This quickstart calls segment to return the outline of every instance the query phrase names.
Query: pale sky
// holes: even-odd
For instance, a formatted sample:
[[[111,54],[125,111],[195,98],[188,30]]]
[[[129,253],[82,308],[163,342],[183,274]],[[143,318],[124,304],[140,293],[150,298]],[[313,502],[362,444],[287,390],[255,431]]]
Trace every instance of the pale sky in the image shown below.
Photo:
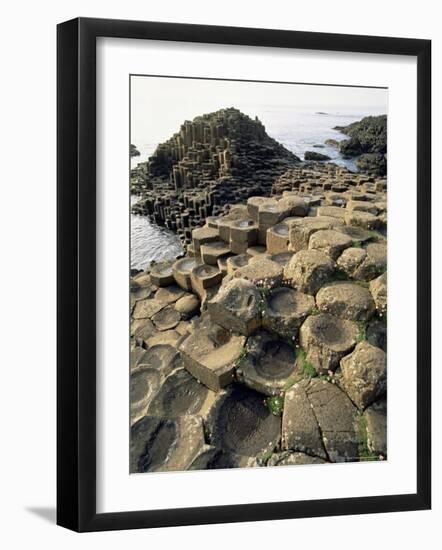
[[[283,84],[173,78],[138,76],[131,76],[131,143],[138,144],[152,142],[159,143],[164,141],[177,131],[184,120],[192,120],[196,116],[228,107],[235,107],[253,118],[257,116],[266,125],[265,111],[269,109],[293,110],[308,109],[335,114],[387,114],[387,89],[359,88],[295,84]]]

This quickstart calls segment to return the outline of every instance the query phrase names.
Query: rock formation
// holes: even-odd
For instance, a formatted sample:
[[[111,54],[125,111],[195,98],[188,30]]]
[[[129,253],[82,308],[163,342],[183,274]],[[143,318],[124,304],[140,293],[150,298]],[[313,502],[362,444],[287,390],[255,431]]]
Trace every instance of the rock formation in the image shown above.
[[[133,208],[133,212],[148,215],[156,224],[163,225],[177,232],[184,244],[192,241],[192,229],[201,227],[209,216],[228,212],[228,204],[244,201],[250,196],[269,194],[274,179],[288,168],[300,162],[299,158],[268,136],[263,125],[257,118],[253,120],[236,109],[228,108],[184,122],[179,131],[167,141],[159,145],[147,163],[141,163],[131,173],[131,192],[141,197]]]
[[[233,194],[234,203],[199,219],[207,221],[202,227],[186,226],[192,240],[185,257],[153,266],[150,270],[136,274],[131,280],[131,471],[136,472],[315,464],[386,459],[386,324],[387,300],[386,251],[386,180],[366,174],[354,174],[337,166],[314,162],[296,166],[274,176],[273,185],[267,184],[267,196],[241,196]],[[201,150],[193,143],[207,144],[217,160],[207,165],[223,182],[225,151],[230,151],[229,180],[233,182],[241,155],[231,147],[216,152],[222,140],[235,138],[226,132],[226,121],[215,126],[214,121],[238,117],[244,122],[244,134],[254,138],[256,148],[268,143],[263,127],[231,109],[190,123],[166,146],[159,148],[139,186],[152,185],[150,190],[139,187],[146,201],[151,191],[156,205],[161,193],[177,194],[162,215],[167,217],[176,203],[199,189],[198,171],[186,168],[193,154]],[[268,181],[270,170],[252,181]],[[188,148],[179,160],[179,147]]]
[[[363,172],[375,175],[384,176],[387,171],[387,115],[381,115],[379,116],[368,116],[359,121],[346,126],[337,126],[334,129],[348,135],[350,139],[339,142],[339,150],[344,157],[357,157],[356,163],[359,169]]]

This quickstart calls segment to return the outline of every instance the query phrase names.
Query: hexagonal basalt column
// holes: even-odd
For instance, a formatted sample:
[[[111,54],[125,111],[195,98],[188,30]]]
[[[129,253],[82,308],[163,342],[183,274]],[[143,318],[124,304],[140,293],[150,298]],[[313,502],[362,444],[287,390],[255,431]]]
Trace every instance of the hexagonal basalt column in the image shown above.
[[[234,278],[230,281],[221,287],[217,294],[208,304],[208,311],[213,322],[217,323],[225,328],[241,334],[248,335],[255,331],[261,324],[260,304],[262,300],[261,295],[256,286],[247,280]]]
[[[207,227],[203,227],[192,230],[192,236],[195,253],[196,255],[200,255],[201,245],[207,243],[219,240],[219,233],[218,229]]]
[[[387,376],[387,371],[386,356],[385,352],[365,341],[358,344],[353,352],[341,360],[342,382],[345,389],[352,400],[361,409],[363,409],[385,394],[386,390]]]
[[[225,242],[221,241],[213,241],[215,242],[208,243],[201,246],[201,258],[203,262],[210,265],[217,266],[217,260],[228,255],[232,252],[229,247]]]
[[[267,252],[270,254],[275,254],[289,251],[288,250],[289,242],[289,226],[283,222],[269,228],[266,235],[266,242]]]
[[[217,402],[210,413],[206,424],[208,429],[210,444],[227,452],[249,457],[267,453],[275,448],[280,437],[280,418],[272,414],[264,404],[263,395],[240,385],[233,384]]]
[[[200,383],[185,369],[182,368],[175,371],[165,380],[147,408],[147,415],[166,417],[179,417],[179,416],[196,414],[204,417],[210,408],[215,399],[216,394]]]
[[[191,281],[192,287],[195,293],[202,299],[204,292],[206,289],[217,285],[221,282],[223,277],[221,272],[218,268],[211,265],[202,264],[194,267],[191,272]]]
[[[258,284],[270,287],[279,285],[282,281],[283,277],[283,268],[278,263],[274,262],[267,258],[262,259],[258,256],[249,261],[249,264],[236,270],[233,275],[236,278],[241,278],[246,279],[255,284]]]
[[[263,325],[267,330],[271,331],[292,342],[296,340],[299,328],[306,318],[315,307],[315,301],[312,296],[299,292],[291,288],[285,287],[279,287],[272,290],[267,297],[267,306],[263,314]]]
[[[153,266],[150,273],[150,277],[153,284],[161,287],[170,285],[174,283],[174,278],[171,264],[167,262],[163,262]]]
[[[319,309],[324,312],[346,319],[356,321],[368,321],[373,314],[375,309],[375,304],[369,291],[365,288],[357,284],[350,282],[334,282],[323,286],[316,295],[316,302]]]
[[[181,259],[177,261],[173,264],[173,272],[174,278],[178,285],[185,290],[192,291],[191,276],[191,272],[193,268],[200,264],[193,258],[186,257]]]
[[[258,215],[259,207],[265,204],[276,204],[276,200],[268,197],[259,196],[253,197],[248,198],[247,203],[247,210],[250,217],[256,222],[258,221]]]
[[[291,281],[292,286],[298,290],[310,294],[315,294],[319,289],[331,276],[335,268],[334,262],[324,253],[314,250],[302,250],[295,254],[284,269],[284,277]]]
[[[243,267],[247,265],[249,261],[249,257],[248,254],[241,254],[239,255],[238,255],[227,258],[226,263],[227,274],[231,275],[232,274],[239,268]]]
[[[356,344],[359,333],[358,325],[351,321],[340,319],[328,314],[321,314],[308,317],[301,327],[299,333],[300,339],[300,343],[306,354],[306,360],[311,363],[317,372],[321,374],[327,373],[328,370],[335,370],[339,363],[340,359],[350,352]]]
[[[248,338],[246,349],[246,354],[241,360],[237,369],[237,379],[242,383],[255,390],[270,396],[279,394],[283,390],[288,378],[293,374],[295,367],[295,355],[294,348],[283,341],[265,331],[261,331]]]
[[[170,471],[183,471],[189,467],[204,445],[204,435],[201,417],[188,415],[174,419],[161,417],[144,416],[131,427],[130,444],[130,473]]]
[[[353,240],[348,236],[338,231],[332,230],[319,230],[312,234],[309,240],[309,249],[315,249],[323,252],[335,260],[339,257],[343,250],[352,246]]]
[[[313,233],[320,230],[334,229],[336,227],[342,225],[342,221],[337,218],[321,216],[315,217],[308,217],[291,222],[289,235],[290,243],[289,249],[295,252],[308,248],[310,238]]]
[[[236,335],[216,324],[208,316],[199,322],[192,333],[180,344],[179,349],[187,370],[198,380],[214,391],[217,391],[232,381],[236,361],[241,355],[245,342],[245,337]]]

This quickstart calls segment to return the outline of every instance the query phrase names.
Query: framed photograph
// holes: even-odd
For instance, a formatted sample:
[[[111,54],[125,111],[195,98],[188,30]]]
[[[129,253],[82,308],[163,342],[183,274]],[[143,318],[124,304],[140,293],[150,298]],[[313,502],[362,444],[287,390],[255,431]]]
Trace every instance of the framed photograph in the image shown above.
[[[429,509],[431,505],[430,208],[431,95],[430,90],[431,43],[427,40],[82,18],[58,25],[58,490],[57,523],[78,532]]]

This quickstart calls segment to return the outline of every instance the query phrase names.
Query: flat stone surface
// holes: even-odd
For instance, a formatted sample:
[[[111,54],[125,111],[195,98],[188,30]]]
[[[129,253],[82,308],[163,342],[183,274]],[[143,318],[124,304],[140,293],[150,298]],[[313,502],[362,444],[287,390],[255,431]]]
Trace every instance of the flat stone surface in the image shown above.
[[[283,390],[288,378],[293,374],[295,367],[295,355],[294,348],[278,338],[265,331],[260,331],[248,338],[246,348],[246,354],[238,364],[237,371],[237,378],[240,382],[253,389],[259,392],[270,396],[279,394]]]
[[[207,315],[196,326],[193,332],[180,344],[179,349],[187,370],[198,380],[214,391],[218,390],[231,382],[233,378],[235,363],[241,354],[245,343],[245,337],[232,334],[227,330],[213,322]]]
[[[276,446],[280,437],[280,431],[281,419],[270,412],[264,403],[263,395],[240,385],[233,384],[220,398],[212,409],[207,421],[210,444],[227,452],[250,457],[273,450]]]
[[[368,321],[375,311],[375,304],[369,291],[364,287],[358,284],[350,282],[334,282],[323,286],[318,292],[316,296],[316,304],[321,311],[346,319],[356,321]]]
[[[202,244],[211,242],[219,240],[219,233],[218,229],[213,228],[209,227],[203,227],[192,230],[192,236],[195,253],[200,254],[200,249]]]
[[[294,254],[295,253],[288,251],[290,252],[283,252],[271,255],[270,260],[275,262],[284,268],[289,262],[293,256]]]
[[[369,287],[375,303],[376,305],[376,309],[380,312],[385,313],[387,309],[387,274],[386,272],[370,282]]]
[[[378,213],[378,209],[375,204],[371,203],[372,202],[364,201],[351,200],[347,202],[346,207],[348,211],[353,212],[367,212],[376,216]]]
[[[249,264],[236,270],[233,275],[236,278],[246,279],[255,284],[264,284],[268,286],[275,286],[281,283],[283,278],[283,268],[278,264],[268,259],[264,259],[254,262],[249,262]]]
[[[152,283],[160,287],[170,285],[174,283],[174,279],[172,270],[172,266],[170,262],[162,262],[155,265],[151,268],[150,276]]]
[[[319,230],[312,234],[309,241],[309,248],[323,252],[331,258],[335,260],[339,257],[343,250],[352,246],[353,240],[348,236],[344,235],[344,234],[334,230]]]
[[[172,306],[167,306],[157,313],[152,316],[152,320],[157,330],[162,331],[170,330],[176,327],[180,321],[181,317],[180,313]]]
[[[175,302],[180,298],[185,295],[185,291],[181,288],[174,284],[168,286],[163,288],[159,288],[155,294],[155,299],[160,300],[158,301],[163,302],[166,304],[171,304]]]
[[[184,415],[189,415],[196,414],[204,416],[216,397],[216,394],[200,383],[185,369],[182,368],[175,371],[166,378],[161,387],[147,409],[147,413],[152,416],[177,417]]]
[[[275,254],[289,251],[288,250],[289,242],[289,226],[284,223],[280,223],[272,227],[267,230],[266,239],[266,244],[267,250],[269,254]]]
[[[303,322],[315,307],[315,301],[312,296],[299,292],[289,287],[277,287],[270,292],[266,300],[267,306],[264,311],[262,325],[268,330],[273,332],[290,341],[295,341],[298,335],[299,328]]]
[[[358,460],[357,421],[357,410],[346,394],[335,385],[322,380],[312,379],[307,390],[308,398],[311,404],[322,435],[322,439],[329,459],[333,462],[341,462],[354,461]]]
[[[167,305],[165,303],[153,298],[142,300],[136,302],[132,315],[133,319],[141,319],[150,318],[157,313]]]
[[[372,234],[368,231],[362,228],[352,226],[344,225],[336,228],[336,230],[350,237],[354,243],[364,243],[372,239]]]
[[[174,346],[178,343],[181,337],[180,333],[174,329],[169,329],[171,330],[166,330],[158,332],[154,335],[148,338],[145,342],[148,348],[153,347],[157,345],[164,345],[166,344]]]
[[[334,270],[335,265],[332,259],[322,252],[314,250],[302,250],[295,254],[284,270],[284,278],[290,280],[293,287],[302,292],[310,294],[315,294],[319,289],[331,276]]]
[[[213,299],[208,302],[208,310],[211,320],[216,323],[229,330],[248,336],[258,329],[261,324],[261,318],[260,305],[262,301],[261,295],[257,287],[252,283],[244,279],[233,278],[227,283],[222,285]]]
[[[352,400],[360,409],[364,409],[373,402],[384,395],[386,391],[387,381],[387,369],[386,356],[385,352],[366,341],[363,341],[358,344],[353,352],[342,359],[340,364],[342,375],[342,384]]]
[[[306,453],[323,459],[327,459],[327,455],[318,424],[312,407],[307,394],[307,390],[310,381],[304,380],[293,386],[285,392],[283,416],[282,419],[282,449]]]
[[[249,255],[247,254],[239,254],[241,255],[234,256],[227,258],[226,263],[227,273],[231,275],[237,269],[241,267],[243,267],[247,265],[249,261]]]
[[[381,400],[374,403],[364,411],[364,416],[366,421],[367,439],[367,444],[370,451],[376,455],[380,455],[385,459],[387,455],[387,405],[385,400]]]
[[[347,225],[357,226],[368,230],[372,230],[377,229],[379,224],[378,219],[373,215],[368,212],[352,211],[354,212],[347,211],[344,218]]]
[[[344,208],[337,206],[320,206],[317,210],[317,215],[320,216],[326,216],[335,217],[341,220],[344,220],[345,214],[345,208]]]
[[[175,347],[166,343],[157,343],[148,349],[144,350],[131,370],[148,368],[152,368],[156,370],[161,374],[163,378],[169,375],[174,370],[182,366],[179,354]]]
[[[171,471],[183,471],[189,467],[204,445],[204,437],[201,417],[187,415],[175,419],[160,417],[144,416],[131,427],[130,450],[130,473]]]
[[[230,248],[225,242],[221,241],[215,241],[210,243],[202,245],[201,248],[201,255],[202,261],[206,264],[210,265],[217,266],[218,259],[227,255],[231,253]]]
[[[341,319],[329,314],[321,313],[321,314],[309,316],[299,330],[300,343],[306,354],[306,360],[311,363],[318,373],[325,373],[329,370],[334,370],[338,365],[341,358],[352,350],[356,344],[359,331],[357,324],[351,321]]]

